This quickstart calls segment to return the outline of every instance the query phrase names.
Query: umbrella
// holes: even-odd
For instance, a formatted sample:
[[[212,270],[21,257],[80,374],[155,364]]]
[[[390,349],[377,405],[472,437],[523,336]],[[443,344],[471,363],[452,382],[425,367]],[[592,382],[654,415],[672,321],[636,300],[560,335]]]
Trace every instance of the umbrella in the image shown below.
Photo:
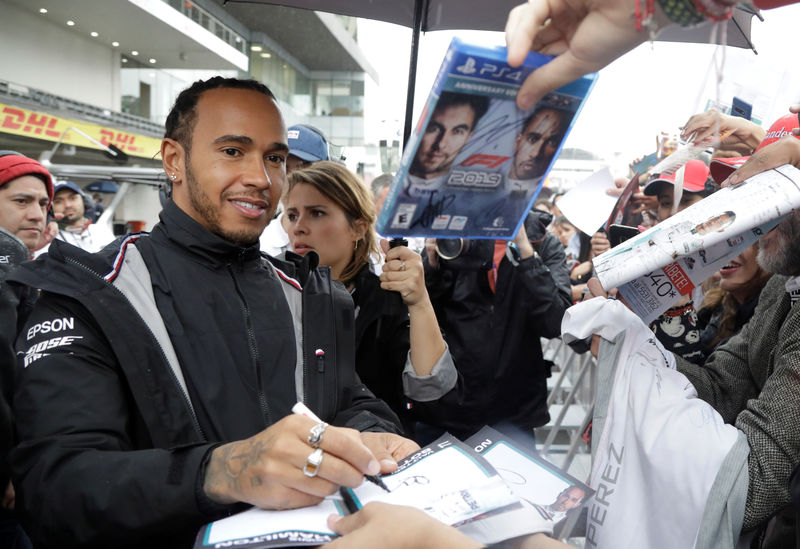
[[[727,29],[727,45],[750,49],[757,54],[756,50],[750,39],[752,18],[755,14],[763,22],[763,18],[757,10],[745,4],[740,4],[733,10],[733,16],[728,20]],[[696,27],[681,27],[674,25],[665,29],[656,38],[661,41],[701,43],[708,43],[711,32],[712,22],[708,21]]]
[[[460,29],[503,31],[509,11],[522,0],[329,0],[323,2],[319,0],[225,0],[225,3],[256,3],[280,5],[289,7],[321,11],[388,22],[412,28],[412,38],[404,133],[404,145],[411,131],[420,32]],[[736,9],[734,17],[728,21],[728,45],[749,48],[755,50],[750,40],[750,26],[752,15],[757,14],[756,10],[745,7]],[[693,28],[672,27],[659,34],[658,40],[705,43],[709,41],[710,27],[709,23]]]
[[[316,0],[225,0],[224,4],[231,3],[258,3],[280,5],[289,7],[321,11],[343,15],[383,21],[412,28],[412,37],[403,144],[407,142],[411,130],[420,32],[439,30],[466,29],[479,30],[503,30],[509,11],[521,2],[518,0],[493,0],[489,3],[485,0],[327,0],[323,2]]]

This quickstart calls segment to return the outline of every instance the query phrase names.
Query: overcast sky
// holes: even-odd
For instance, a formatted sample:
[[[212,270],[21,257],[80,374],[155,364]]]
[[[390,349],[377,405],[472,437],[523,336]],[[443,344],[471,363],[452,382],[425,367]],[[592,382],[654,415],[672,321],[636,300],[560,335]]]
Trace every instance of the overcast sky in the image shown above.
[[[753,115],[763,120],[765,127],[786,112],[789,104],[800,103],[800,70],[789,71],[797,64],[794,55],[800,15],[800,4],[763,12],[765,22],[753,20],[752,39],[760,55],[738,48],[726,48],[718,93],[714,65],[723,62],[721,51],[714,61],[716,46],[659,42],[644,44],[601,71],[599,79],[565,146],[583,148],[610,159],[616,154],[632,159],[655,150],[656,136],[663,131],[677,133],[678,129],[692,114],[704,110],[708,102],[718,96],[721,102],[729,104],[734,94],[755,105]],[[380,76],[380,85],[368,82],[366,92],[367,141],[391,138],[402,132],[409,61],[410,29],[371,21],[361,21],[359,25],[359,41]],[[414,117],[415,123],[451,37],[458,36],[467,41],[490,46],[504,43],[503,34],[471,31],[439,31],[424,35],[421,43]]]

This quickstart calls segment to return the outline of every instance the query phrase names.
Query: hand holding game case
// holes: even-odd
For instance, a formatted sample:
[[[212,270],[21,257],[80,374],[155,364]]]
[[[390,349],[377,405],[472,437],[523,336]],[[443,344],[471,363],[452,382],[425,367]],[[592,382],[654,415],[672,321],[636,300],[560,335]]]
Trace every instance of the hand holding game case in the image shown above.
[[[532,110],[522,111],[517,108],[515,98],[522,83],[532,71],[551,60],[549,56],[531,53],[522,67],[512,68],[506,62],[506,48],[480,48],[454,39],[448,50],[425,107],[404,151],[402,161],[378,218],[377,231],[384,236],[418,236],[452,238],[512,239],[520,228],[561,148],[577,115],[594,83],[596,74],[583,77],[547,95]]]

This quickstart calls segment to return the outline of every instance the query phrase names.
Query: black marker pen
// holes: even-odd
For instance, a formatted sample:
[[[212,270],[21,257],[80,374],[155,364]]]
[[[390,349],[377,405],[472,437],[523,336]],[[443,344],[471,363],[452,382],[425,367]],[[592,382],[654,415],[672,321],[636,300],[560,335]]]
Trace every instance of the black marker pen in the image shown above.
[[[349,513],[353,513],[358,512],[359,508],[352,494],[350,489],[345,487],[340,487],[339,492],[343,500],[344,504],[347,509]]]

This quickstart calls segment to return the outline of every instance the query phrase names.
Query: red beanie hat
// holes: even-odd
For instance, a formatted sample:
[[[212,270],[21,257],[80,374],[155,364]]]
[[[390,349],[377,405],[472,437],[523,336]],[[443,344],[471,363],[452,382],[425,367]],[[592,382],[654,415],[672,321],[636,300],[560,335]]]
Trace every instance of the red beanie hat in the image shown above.
[[[50,174],[42,164],[35,160],[13,151],[0,151],[0,186],[16,178],[27,175],[33,175],[38,176],[44,181],[50,201],[52,203],[54,192],[54,188],[52,178]]]

